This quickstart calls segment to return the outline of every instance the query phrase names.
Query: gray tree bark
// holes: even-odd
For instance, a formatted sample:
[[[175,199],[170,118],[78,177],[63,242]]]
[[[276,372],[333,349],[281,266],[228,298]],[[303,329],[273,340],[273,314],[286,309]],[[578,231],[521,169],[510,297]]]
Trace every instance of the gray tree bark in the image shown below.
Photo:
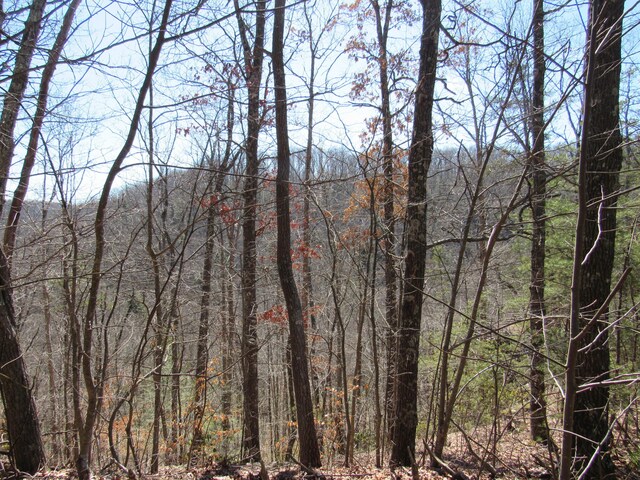
[[[10,450],[17,469],[33,474],[44,464],[45,458],[37,412],[27,375],[23,357],[17,337],[10,274],[6,257],[2,248],[0,248],[0,385],[10,443]]]
[[[531,198],[532,220],[533,225],[531,251],[531,269],[529,310],[532,353],[531,357],[530,384],[530,429],[532,440],[546,444],[550,441],[546,410],[544,363],[541,351],[544,346],[545,286],[545,277],[546,199],[546,182],[544,132],[544,96],[545,68],[544,45],[544,0],[536,0],[534,4],[533,34],[534,38],[533,53],[533,82],[531,122],[532,147],[531,154],[531,173],[532,181]]]
[[[441,0],[421,0],[423,11],[419,77],[416,89],[414,124],[410,153],[409,152],[407,207],[405,225],[406,244],[403,292],[400,308],[398,340],[396,398],[391,465],[413,465],[415,453],[415,439],[417,424],[417,388],[418,362],[426,253],[426,237],[427,177],[433,152],[432,112],[433,108],[440,25]]]
[[[260,105],[260,91],[264,53],[264,31],[266,2],[263,0],[256,2],[256,20],[253,49],[248,40],[247,27],[242,18],[238,1],[234,0],[236,14],[243,48],[245,77],[248,91],[247,138],[245,144],[246,174],[243,194],[244,204],[242,230],[243,236],[242,271],[242,341],[241,345],[243,382],[243,440],[244,458],[251,460],[260,460],[259,397],[258,382],[258,357],[256,285],[256,232],[257,198],[259,161],[258,154],[258,137],[261,126]]]
[[[575,401],[574,420],[576,468],[585,469],[593,456],[594,460],[584,478],[591,479],[614,478],[614,466],[609,453],[609,387],[605,385],[583,386],[609,380],[610,358],[608,308],[594,321],[594,315],[604,304],[610,293],[616,241],[616,209],[620,170],[622,165],[622,140],[619,123],[619,93],[621,62],[622,15],[624,10],[624,0],[592,0],[590,6],[593,27],[588,41],[597,43],[594,58],[593,95],[589,113],[591,120],[585,133],[586,143],[582,146],[586,151],[586,215],[583,242],[583,251],[586,257],[583,261],[580,301],[579,331],[584,332],[579,338],[576,371],[576,382],[579,388]]]
[[[320,454],[316,432],[309,379],[307,346],[301,301],[294,278],[291,254],[291,237],[289,195],[289,186],[290,154],[288,137],[287,114],[287,101],[283,49],[283,44],[285,17],[285,0],[276,0],[275,5],[272,56],[274,75],[274,84],[276,104],[276,132],[278,165],[276,183],[277,235],[277,258],[280,281],[287,309],[290,337],[293,379],[300,448],[300,462],[306,467],[312,468],[321,466]]]

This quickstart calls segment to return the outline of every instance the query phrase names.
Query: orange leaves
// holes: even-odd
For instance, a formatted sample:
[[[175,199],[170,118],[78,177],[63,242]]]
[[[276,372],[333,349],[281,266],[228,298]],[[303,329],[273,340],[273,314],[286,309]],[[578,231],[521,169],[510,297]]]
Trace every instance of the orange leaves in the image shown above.
[[[371,233],[368,228],[348,227],[340,234],[340,242],[338,246],[339,249],[358,250],[365,248],[368,242]]]
[[[259,322],[268,323],[284,328],[286,328],[288,324],[288,314],[284,304],[277,304],[259,314],[258,313],[257,318]],[[309,326],[309,317],[317,315],[322,311],[322,306],[317,304],[309,308],[303,313],[305,328]]]
[[[240,200],[236,200],[230,204],[216,194],[211,194],[200,199],[200,205],[202,209],[215,208],[219,217],[226,226],[232,226],[238,222],[238,213],[241,208]]]
[[[369,211],[372,206],[372,197],[377,216],[382,219],[384,204],[379,200],[385,198],[385,184],[382,171],[383,167],[380,149],[375,145],[361,156],[360,163],[365,171],[370,172],[367,177],[356,181],[354,190],[350,198],[349,204],[344,211],[343,220],[348,221],[356,216]],[[407,151],[397,149],[393,155],[393,176],[392,180],[394,203],[394,214],[398,219],[404,215],[404,210],[400,207],[405,204],[404,199],[408,177],[406,161]]]
[[[237,200],[231,207],[225,202],[221,202],[218,207],[218,213],[221,219],[225,225],[230,226],[236,224],[238,220],[237,216],[237,212],[240,208],[239,202]]]
[[[215,205],[217,204],[219,200],[217,195],[215,194],[211,194],[211,195],[201,198],[200,202],[200,206],[205,209]]]
[[[288,319],[288,315],[285,306],[281,304],[279,304],[272,307],[258,315],[258,321],[266,322],[283,327],[287,325]]]
[[[344,4],[340,7],[349,11],[355,11],[360,8],[361,4],[362,4],[362,0],[355,0],[350,3],[348,3]]]
[[[297,270],[301,269],[302,267],[301,261],[306,258],[309,259],[321,259],[320,251],[321,247],[320,245],[311,246],[300,240],[295,247],[291,249],[291,256],[294,263],[293,268]]]

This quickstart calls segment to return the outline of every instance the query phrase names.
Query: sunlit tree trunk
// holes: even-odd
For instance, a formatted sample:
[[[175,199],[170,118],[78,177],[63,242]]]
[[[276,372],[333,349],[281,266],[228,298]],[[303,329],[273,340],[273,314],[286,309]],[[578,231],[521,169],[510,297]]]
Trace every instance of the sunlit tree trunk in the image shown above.
[[[12,72],[10,85],[4,96],[4,100],[0,120],[0,215],[2,214],[5,201],[5,197],[10,170],[15,148],[14,132],[18,117],[18,113],[26,90],[28,85],[31,63],[42,25],[43,14],[47,3],[46,0],[33,0],[29,8],[29,13],[22,36],[21,42],[16,57]]]
[[[319,467],[321,463],[315,425],[309,379],[307,346],[302,307],[294,277],[291,255],[291,233],[289,203],[289,181],[290,157],[287,118],[287,98],[283,49],[285,20],[285,0],[276,0],[275,5],[272,54],[276,108],[276,131],[278,164],[276,182],[277,238],[277,252],[278,272],[288,315],[293,372],[293,378],[300,449],[300,462],[307,467]]]
[[[93,343],[94,323],[97,318],[97,312],[102,276],[102,265],[106,247],[105,226],[107,215],[107,209],[113,184],[132,146],[136,136],[146,96],[151,85],[151,81],[165,40],[166,32],[173,0],[166,0],[163,8],[162,17],[155,43],[150,53],[144,80],[140,88],[125,142],[111,166],[104,183],[96,208],[94,223],[95,246],[90,276],[91,280],[86,303],[86,312],[81,332],[82,342],[80,354],[84,384],[87,395],[87,405],[79,436],[79,453],[76,462],[77,472],[80,480],[89,480],[94,428],[99,416],[102,397],[102,384],[100,378],[96,383],[93,361]]]
[[[396,400],[391,464],[408,466],[414,463],[417,420],[417,389],[418,363],[426,254],[426,237],[427,177],[433,153],[432,115],[437,64],[441,6],[441,0],[421,0],[423,10],[419,76],[415,96],[415,111],[413,132],[409,156],[407,206],[405,225],[406,245],[402,296],[400,308],[398,340]]]
[[[260,460],[259,402],[258,377],[258,355],[256,285],[256,226],[259,160],[258,155],[258,137],[261,126],[260,105],[260,90],[264,52],[264,34],[266,1],[256,1],[256,19],[253,50],[250,45],[248,39],[247,27],[241,15],[239,3],[235,0],[234,4],[243,48],[245,77],[248,91],[247,120],[247,137],[245,143],[246,174],[243,193],[244,204],[242,230],[243,234],[242,274],[242,309],[243,319],[241,351],[242,356],[243,388],[243,443],[244,457],[249,460]]]
[[[384,256],[385,304],[385,318],[388,328],[386,337],[387,349],[387,376],[385,396],[385,412],[387,420],[387,431],[389,438],[393,438],[393,433],[394,391],[397,360],[396,356],[397,310],[397,286],[395,240],[393,140],[389,78],[388,70],[389,62],[387,51],[387,42],[390,26],[391,14],[394,2],[388,0],[381,6],[377,0],[371,0],[376,20],[376,30],[379,50],[378,63],[380,79],[381,116],[383,128],[382,158],[383,162],[383,183],[381,203],[383,204],[383,225],[382,248]]]
[[[530,430],[532,439],[546,444],[549,440],[549,431],[547,423],[545,391],[545,380],[543,358],[541,352],[544,346],[545,288],[545,248],[546,226],[545,212],[546,208],[546,179],[544,141],[544,82],[545,70],[544,43],[544,0],[535,0],[534,5],[533,32],[534,43],[533,50],[533,83],[531,121],[532,149],[531,154],[531,174],[532,178],[531,201],[533,228],[531,250],[531,272],[529,308],[531,341],[532,347],[530,379],[530,415]]]
[[[616,236],[616,209],[620,170],[622,165],[622,141],[619,124],[619,88],[620,84],[622,19],[624,8],[624,0],[591,0],[590,5],[590,27],[588,44],[593,46],[586,62],[594,64],[586,79],[590,95],[585,92],[585,117],[589,116],[583,127],[585,131],[582,147],[584,176],[580,179],[585,209],[584,230],[577,240],[582,242],[580,282],[576,286],[579,290],[577,325],[572,334],[571,342],[576,344],[575,385],[577,389],[573,414],[573,432],[575,436],[575,472],[589,469],[581,478],[595,479],[614,478],[615,470],[609,451],[610,440],[609,423],[609,388],[605,383],[610,377],[610,359],[608,303],[611,288]]]

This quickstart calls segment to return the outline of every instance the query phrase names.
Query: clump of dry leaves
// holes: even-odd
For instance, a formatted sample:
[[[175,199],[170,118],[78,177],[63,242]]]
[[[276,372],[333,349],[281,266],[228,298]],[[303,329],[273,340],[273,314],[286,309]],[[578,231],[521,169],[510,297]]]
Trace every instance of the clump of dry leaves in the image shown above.
[[[227,461],[213,462],[199,468],[188,468],[184,466],[165,466],[158,475],[145,474],[139,475],[131,471],[126,472],[114,465],[109,465],[93,475],[94,480],[323,480],[425,480],[451,478],[457,480],[474,479],[553,479],[551,454],[548,448],[530,441],[525,433],[515,430],[503,436],[500,441],[493,445],[482,432],[474,432],[473,436],[457,434],[451,435],[446,457],[442,461],[442,466],[437,469],[429,468],[429,452],[425,449],[417,458],[420,468],[376,468],[373,455],[363,454],[358,456],[354,465],[347,467],[341,466],[339,461],[319,469],[303,469],[296,463],[262,465],[258,463],[242,465],[237,465]],[[27,476],[22,478],[57,480],[71,480],[77,478],[74,469],[61,469],[41,472],[32,477]],[[619,465],[619,479],[640,480],[640,475],[630,468]],[[20,477],[5,465],[0,471],[0,480],[9,480]]]

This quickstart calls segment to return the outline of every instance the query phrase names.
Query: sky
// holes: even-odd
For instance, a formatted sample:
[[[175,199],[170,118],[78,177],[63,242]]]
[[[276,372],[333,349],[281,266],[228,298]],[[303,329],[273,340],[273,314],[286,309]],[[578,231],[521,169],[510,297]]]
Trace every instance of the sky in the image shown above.
[[[63,54],[74,62],[60,65],[56,71],[50,117],[47,121],[42,161],[49,156],[66,175],[70,190],[80,202],[98,194],[106,171],[122,146],[145,67],[150,43],[148,32],[149,17],[159,14],[144,9],[152,3],[88,0],[78,14],[75,31]],[[318,42],[314,131],[317,145],[325,149],[341,146],[357,151],[365,147],[370,139],[362,137],[366,120],[376,114],[377,97],[375,67],[369,97],[354,98],[350,93],[356,74],[365,70],[366,62],[344,52],[348,41],[359,34],[370,40],[374,33],[372,24],[364,20],[361,31],[348,11],[334,2],[307,2],[309,16],[305,17],[305,5],[297,4],[291,15],[286,43],[289,56],[287,80],[290,103],[289,124],[293,152],[305,147],[306,137],[308,82],[310,75],[309,31]],[[509,82],[502,69],[505,61],[502,44],[492,44],[508,22],[517,36],[524,37],[529,27],[530,1],[510,2],[479,1],[467,2],[472,8],[463,9],[457,1],[444,3],[442,25],[452,37],[487,43],[490,47],[464,50],[454,49],[441,59],[437,97],[436,137],[438,149],[455,148],[458,142],[473,143],[471,98],[475,102],[477,121],[487,138],[492,137],[497,107]],[[198,127],[224,121],[225,102],[212,96],[199,104],[188,99],[209,95],[216,87],[216,75],[225,76],[222,65],[234,62],[235,17],[230,17],[204,30],[165,44],[153,88],[156,159],[178,167],[196,164],[202,156]],[[580,84],[584,38],[585,3],[571,0],[547,19],[545,32],[549,55],[547,81],[548,115],[557,118],[550,125],[548,141],[551,145],[570,142],[578,125]],[[145,179],[149,112],[147,108],[126,167],[118,176],[116,189]],[[389,52],[417,58],[420,22],[409,23],[399,18],[390,38]],[[229,2],[209,2],[195,15],[182,16],[172,27],[173,35],[231,14]],[[628,5],[625,71],[631,71],[638,61],[637,4]],[[397,145],[406,147],[410,134],[411,106],[396,136]],[[575,98],[556,109],[554,104],[571,84],[575,84]],[[264,128],[260,145],[267,153],[273,146],[272,128]],[[40,197],[53,183],[34,182],[30,197]],[[398,82],[408,94],[413,87],[415,75],[409,74],[407,80]],[[241,142],[244,119],[237,120],[235,142]],[[272,75],[266,61],[267,95],[271,98]],[[395,97],[394,108],[400,108],[406,97]],[[23,134],[30,127],[27,115],[21,125]],[[235,98],[242,103],[244,94],[241,84]],[[50,24],[44,35],[52,38],[55,25]],[[270,48],[270,26],[267,22],[266,49]],[[18,150],[14,169],[19,170],[21,155]],[[450,45],[446,35],[441,35],[442,46]],[[176,2],[176,11],[188,2]],[[44,50],[36,61],[44,62]],[[415,72],[415,60],[407,70]],[[545,2],[549,9],[556,6],[553,2]]]

